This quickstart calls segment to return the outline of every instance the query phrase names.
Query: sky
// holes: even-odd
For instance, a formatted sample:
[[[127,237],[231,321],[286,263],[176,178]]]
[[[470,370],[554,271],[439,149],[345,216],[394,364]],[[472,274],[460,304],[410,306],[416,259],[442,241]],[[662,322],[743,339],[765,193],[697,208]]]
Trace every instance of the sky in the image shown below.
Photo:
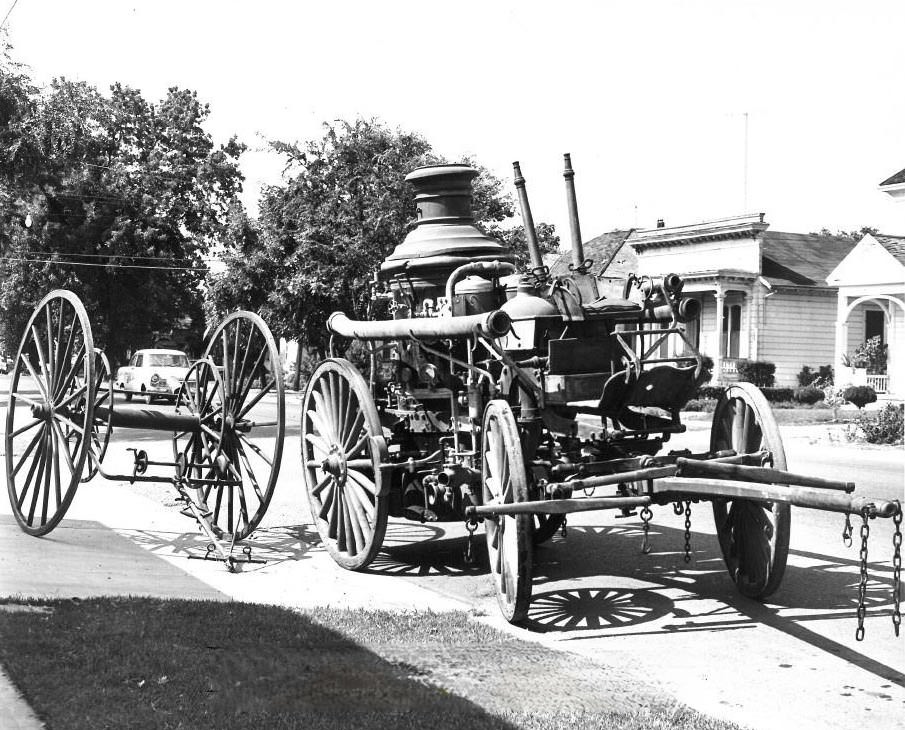
[[[885,233],[905,235],[905,207],[877,189],[880,182],[905,167],[905,2],[819,0],[573,2],[569,0],[459,0],[443,3],[349,0],[297,2],[210,0],[15,0],[0,0],[0,20],[12,6],[5,28],[16,60],[26,63],[39,84],[61,75],[106,89],[116,81],[138,88],[151,101],[160,100],[171,85],[194,89],[211,107],[208,129],[220,143],[235,134],[251,148],[240,161],[246,178],[244,201],[254,213],[261,185],[280,183],[283,161],[268,149],[267,140],[304,141],[321,137],[325,120],[378,117],[392,127],[422,134],[439,153],[454,161],[470,154],[511,186],[513,161],[520,160],[535,220],[555,223],[564,243],[568,241],[568,218],[562,174],[562,153],[571,152],[584,240],[614,228],[653,227],[661,217],[669,226],[763,211],[773,230],[800,232],[876,227]]]

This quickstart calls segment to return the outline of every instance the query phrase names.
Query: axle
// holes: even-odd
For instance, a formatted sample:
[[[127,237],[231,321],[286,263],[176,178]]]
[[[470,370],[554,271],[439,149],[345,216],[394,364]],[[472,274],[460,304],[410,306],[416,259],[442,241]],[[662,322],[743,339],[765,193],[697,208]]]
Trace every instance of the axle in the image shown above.
[[[201,430],[201,417],[197,414],[180,414],[151,409],[125,409],[103,406],[97,406],[95,410],[95,416],[100,419],[105,420],[109,419],[112,427],[155,430],[160,431],[193,433]]]

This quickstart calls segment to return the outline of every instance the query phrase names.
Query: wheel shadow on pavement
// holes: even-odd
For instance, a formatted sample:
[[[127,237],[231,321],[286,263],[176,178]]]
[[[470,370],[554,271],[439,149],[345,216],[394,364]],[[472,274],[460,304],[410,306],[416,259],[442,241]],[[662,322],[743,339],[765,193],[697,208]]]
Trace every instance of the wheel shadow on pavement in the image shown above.
[[[237,570],[242,572],[287,562],[296,562],[309,558],[311,550],[320,547],[316,531],[308,524],[260,528],[247,538],[230,546],[228,539],[222,542],[227,552],[235,558]],[[128,537],[137,544],[153,553],[214,561],[220,561],[212,544],[204,535],[196,532],[186,533],[176,533],[151,530],[119,530],[120,533]]]
[[[628,524],[615,526],[569,527],[567,539],[558,536],[535,550],[533,596],[525,628],[536,632],[575,631],[575,641],[590,635],[626,635],[625,628],[636,627],[642,634],[747,629],[763,624],[839,657],[905,688],[905,673],[807,627],[809,622],[848,621],[855,627],[859,581],[858,560],[790,549],[790,560],[804,559],[808,566],[788,564],[780,588],[763,603],[739,594],[727,573],[715,534],[691,533],[690,562],[684,563],[684,531],[652,523],[649,535],[651,553],[641,553],[642,531],[638,525]],[[868,616],[890,615],[893,605],[890,563],[877,561],[868,564],[869,579],[864,593]],[[567,581],[572,585],[560,589],[558,583]],[[663,620],[671,614],[676,621]]]
[[[473,562],[467,562],[465,554],[467,539],[459,535],[449,536],[449,525],[443,525],[395,520],[389,522],[382,549],[366,571],[371,573],[404,576],[428,576],[435,575],[450,576],[463,575],[472,576],[486,571],[486,548],[483,534],[476,534],[473,540]]]

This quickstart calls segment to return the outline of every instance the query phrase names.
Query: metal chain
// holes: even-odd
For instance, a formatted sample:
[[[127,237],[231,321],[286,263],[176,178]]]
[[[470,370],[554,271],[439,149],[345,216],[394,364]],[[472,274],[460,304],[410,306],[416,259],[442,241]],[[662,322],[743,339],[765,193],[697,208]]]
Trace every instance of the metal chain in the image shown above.
[[[858,625],[856,631],[856,640],[860,642],[864,639],[865,632],[864,625],[864,621],[866,613],[865,602],[867,584],[868,576],[867,571],[868,549],[868,541],[870,530],[868,522],[869,516],[869,510],[866,508],[861,511],[863,522],[860,529],[861,538],[860,561],[860,576],[858,592],[858,598],[857,615]]]
[[[473,548],[474,534],[477,528],[477,521],[473,518],[466,521],[466,528],[468,533],[464,555],[464,563],[469,566],[476,564],[476,560]]]
[[[847,548],[850,548],[852,544],[852,540],[853,530],[850,518],[850,513],[845,513],[845,522],[842,533],[842,538],[843,542]]]
[[[684,507],[682,501],[678,501],[673,503],[673,511],[676,516],[681,516],[684,512]]]
[[[902,535],[901,526],[903,518],[901,505],[897,500],[897,510],[893,517],[895,528],[893,539],[893,588],[892,592],[893,602],[893,611],[892,618],[895,635],[899,636],[900,632],[901,616],[900,604],[901,596],[901,555]]]
[[[645,506],[642,510],[640,515],[643,523],[643,530],[642,553],[647,554],[651,553],[651,547],[649,541],[649,523],[653,516],[652,512],[648,506]]]
[[[564,513],[560,530],[561,536],[564,540],[567,536],[567,517]]]
[[[691,500],[685,502],[685,507],[684,511],[685,517],[684,550],[684,563],[690,563],[691,561]]]

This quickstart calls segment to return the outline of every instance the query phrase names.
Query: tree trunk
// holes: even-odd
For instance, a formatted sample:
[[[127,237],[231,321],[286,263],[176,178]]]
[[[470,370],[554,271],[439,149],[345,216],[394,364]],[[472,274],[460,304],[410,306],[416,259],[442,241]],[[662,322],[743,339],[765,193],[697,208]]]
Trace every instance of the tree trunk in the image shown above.
[[[300,387],[300,371],[302,359],[302,347],[300,342],[298,342],[295,361],[295,369],[293,377],[292,386],[293,390],[299,391]]]

